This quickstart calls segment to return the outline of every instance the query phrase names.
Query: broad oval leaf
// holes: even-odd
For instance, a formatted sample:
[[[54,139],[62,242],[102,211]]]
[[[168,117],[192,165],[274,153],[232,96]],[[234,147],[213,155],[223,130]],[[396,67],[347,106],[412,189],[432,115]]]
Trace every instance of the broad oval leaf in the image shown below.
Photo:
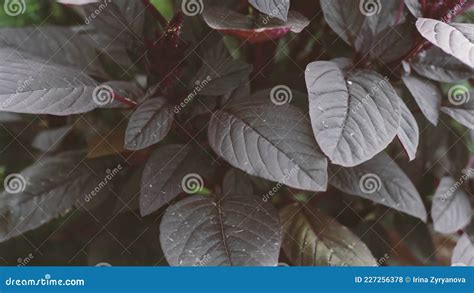
[[[48,63],[55,63],[76,68],[84,71],[92,75],[103,77],[107,77],[98,58],[94,42],[85,28],[79,27],[49,26],[41,26],[37,27],[15,28],[4,28],[0,29],[0,47],[11,47],[25,52],[48,61]]]
[[[451,262],[452,266],[474,266],[474,245],[466,233],[459,238],[457,243],[453,251]]]
[[[444,52],[440,49],[436,47],[433,47],[418,54],[414,59],[410,60],[410,67],[419,74],[433,80],[443,82],[456,82],[474,77],[474,69],[471,68],[450,55]]]
[[[400,98],[401,116],[400,127],[397,136],[407,153],[410,161],[415,159],[418,146],[419,142],[419,128],[417,122],[415,118],[408,108],[404,101]]]
[[[132,150],[138,150],[146,148],[161,141],[168,133],[171,129],[174,117],[173,107],[167,103],[167,101],[163,98],[153,98],[147,100],[137,108],[137,109],[132,115],[129,121],[125,136],[125,148]]]
[[[381,153],[368,162],[352,168],[344,168],[333,166],[330,167],[330,184],[343,192],[371,200],[375,202],[406,213],[425,221],[427,217],[426,210],[419,194],[417,190],[411,181],[400,168],[386,153]]]
[[[394,11],[399,11],[401,2],[400,0],[369,1],[365,0],[359,1],[349,1],[358,7],[354,13],[360,13],[364,15],[365,19],[360,31],[357,35],[355,46],[358,52],[365,54],[371,50],[382,42],[389,42],[394,38],[399,40],[396,45],[401,52],[406,50],[407,43],[411,38],[410,34],[411,26],[407,26],[403,29],[405,18],[405,11],[400,11],[400,13],[394,13]],[[397,34],[404,34],[405,40],[396,37]],[[348,1],[338,0],[334,2],[343,2],[346,6]],[[345,29],[352,30],[351,26]],[[389,55],[385,58],[391,59]],[[392,53],[387,52],[389,54],[394,54]]]
[[[474,28],[474,24],[466,24],[462,30],[458,27],[453,26],[441,21],[424,18],[419,18],[416,22],[417,29],[423,37],[447,53],[458,59],[472,68],[474,65],[474,44],[472,39],[468,39],[471,33]],[[466,27],[469,31],[465,31]]]
[[[331,0],[321,0],[321,8],[326,21],[333,31],[335,31],[344,41],[350,45],[354,45],[365,20],[364,15],[360,12],[357,1]]]
[[[438,123],[440,107],[441,107],[442,94],[436,84],[429,80],[425,78],[419,76],[413,75],[404,75],[402,78],[405,85],[410,92],[424,115],[430,123],[436,126]]]
[[[460,189],[461,182],[456,182],[450,177],[443,177],[441,180],[433,198],[431,214],[433,220],[434,228],[437,232],[448,234],[453,233],[464,228],[470,223],[472,212],[469,199],[465,193]]]
[[[445,113],[463,125],[471,129],[474,129],[474,91],[469,92],[462,90],[461,93],[462,95],[458,97],[453,97],[455,96],[450,97],[451,102],[457,105],[447,106],[441,107],[441,111]]]
[[[474,27],[472,23],[450,23],[451,26],[455,28],[459,31],[468,39],[472,42],[474,42]]]
[[[197,195],[183,200],[168,208],[160,223],[160,242],[168,263],[173,266],[277,266],[281,242],[281,228],[278,213],[271,204],[260,201],[258,197],[251,195],[244,195],[240,196],[230,195],[217,199]]]
[[[160,208],[169,203],[180,194],[184,192],[183,187],[183,181],[186,176],[192,174],[199,184],[203,184],[203,180],[210,174],[211,167],[206,157],[200,151],[189,146],[181,145],[168,145],[157,148],[146,163],[141,182],[140,205],[140,211],[143,216],[149,215]]]
[[[288,14],[288,19],[286,22],[275,18],[264,19],[256,22],[250,17],[221,7],[209,7],[204,10],[203,17],[209,27],[227,34],[234,35],[251,43],[263,42],[280,38],[290,32],[299,33],[311,22],[298,12],[290,11]]]
[[[131,67],[135,65],[129,56],[129,52],[134,51],[136,46],[142,45],[144,35],[146,18],[148,13],[146,8],[142,1],[130,0],[116,0],[112,1],[98,1],[98,3],[93,3],[81,6],[85,15],[84,23],[93,25],[98,32],[95,36],[98,48],[104,52],[115,62],[127,68]],[[151,21],[148,25],[152,25]]]
[[[404,22],[404,15],[403,12],[397,20],[397,15],[392,12],[397,10],[400,2],[397,0],[384,0],[383,3],[379,1],[356,1],[334,0],[321,0],[321,8],[325,19],[328,24],[345,42],[354,47],[357,51],[365,54],[381,44],[378,40],[386,38],[396,24]],[[389,38],[397,39],[395,35]]]
[[[300,266],[377,266],[376,262],[370,251],[364,243],[346,227],[315,209],[295,204],[283,208],[280,214],[284,232],[282,246],[285,253],[293,265]]]
[[[375,44],[370,46],[370,54],[375,56],[372,58],[375,60],[379,59],[386,63],[392,62],[400,58],[410,52],[415,41],[416,41],[415,36],[416,30],[410,22],[404,22],[394,27],[390,26],[376,36],[375,37]]]
[[[290,8],[290,0],[249,0],[249,3],[254,7],[261,12],[266,14],[271,17],[276,17],[284,21],[287,21],[289,8]]]
[[[210,145],[217,154],[235,167],[253,175],[300,189],[316,191],[326,190],[327,182],[327,160],[319,151],[312,135],[309,123],[303,114],[297,109],[289,105],[278,106],[264,103],[253,103],[249,102],[228,107],[214,113],[209,124],[208,136]]]
[[[252,66],[242,61],[233,59],[226,46],[222,41],[210,48],[204,53],[202,66],[196,74],[194,80],[192,93],[188,97],[199,95],[219,96],[224,95],[235,89],[245,81],[248,80],[249,76],[252,71]]]
[[[450,108],[452,107],[443,107],[442,106],[441,111],[447,114],[460,123],[467,127],[471,129],[474,129],[474,109]]]
[[[312,126],[316,139],[323,152],[329,157],[332,163],[348,167],[355,166],[370,159],[385,148],[397,134],[400,123],[400,112],[399,97],[389,82],[377,73],[370,71],[358,71],[345,78],[343,72],[336,63],[328,61],[316,61],[308,65],[305,76],[309,95],[309,103]]]
[[[70,153],[64,153],[56,157],[49,157],[39,161],[34,165],[15,175],[11,180],[10,190],[7,190],[0,194],[0,213],[2,220],[0,224],[0,241],[4,241],[37,228],[55,218],[68,212],[75,207],[82,207],[86,209],[103,200],[110,191],[112,180],[123,168],[116,159],[110,157],[96,160],[84,160],[85,154],[81,152],[74,152]]]
[[[0,48],[0,60],[2,61],[0,65],[0,110],[19,113],[49,114],[56,115],[68,115],[88,112],[100,106],[94,102],[93,95],[94,90],[97,84],[94,80],[78,70],[58,65],[50,65],[44,60],[7,48]]]

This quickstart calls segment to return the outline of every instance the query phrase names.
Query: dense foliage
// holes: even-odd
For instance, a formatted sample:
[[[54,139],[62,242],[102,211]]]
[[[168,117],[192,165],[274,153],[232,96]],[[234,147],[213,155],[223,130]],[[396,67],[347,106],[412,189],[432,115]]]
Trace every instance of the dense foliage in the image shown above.
[[[301,265],[319,266],[392,265],[474,265],[474,227],[471,223],[474,185],[474,98],[471,86],[474,75],[474,33],[472,0],[438,1],[404,0],[219,0],[72,0],[42,1],[4,0],[0,25],[0,163],[5,190],[0,194],[0,259],[7,265],[31,265],[48,264],[212,266],[217,265],[254,266]]]

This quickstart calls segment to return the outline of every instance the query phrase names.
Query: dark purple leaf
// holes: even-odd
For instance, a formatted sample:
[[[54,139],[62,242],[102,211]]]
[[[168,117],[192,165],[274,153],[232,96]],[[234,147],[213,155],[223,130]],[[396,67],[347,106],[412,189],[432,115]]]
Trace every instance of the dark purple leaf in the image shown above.
[[[97,85],[95,81],[80,71],[75,69],[58,65],[53,65],[49,64],[44,60],[7,48],[0,48],[0,81],[1,85],[0,94],[0,110],[19,113],[50,114],[57,115],[68,115],[88,112],[100,106],[94,102],[93,93]]]
[[[474,244],[469,238],[466,234],[459,238],[457,243],[453,251],[451,262],[451,266],[474,266]]]
[[[457,26],[454,26],[438,20],[423,18],[419,18],[416,23],[417,29],[423,37],[447,53],[458,59],[472,68],[474,67],[474,44],[472,36],[474,28],[474,24],[465,24]]]
[[[401,114],[400,127],[397,136],[407,153],[410,161],[415,159],[419,142],[419,128],[417,122],[415,118],[408,108],[404,101],[400,99]]]
[[[370,53],[375,56],[375,60],[381,60],[387,63],[396,60],[405,55],[412,49],[413,43],[415,40],[415,29],[412,24],[406,22],[393,27],[389,27],[384,30],[377,35],[375,43],[370,49]]]
[[[404,22],[404,14],[401,14],[399,20],[394,12],[398,10],[399,4],[399,0],[373,1],[355,1],[333,0],[321,0],[321,7],[326,21],[331,28],[347,43],[355,48],[359,52],[365,53],[371,51],[374,46],[380,45],[380,39],[385,38],[397,24]],[[397,41],[397,37],[392,34],[393,41]]]
[[[52,64],[56,63],[62,65],[73,67],[99,77],[106,77],[106,75],[98,58],[97,59],[96,45],[85,28],[77,27],[45,26],[38,27],[16,28],[4,28],[0,29],[0,47],[11,47],[25,52],[45,60],[46,63]]]
[[[281,228],[277,210],[270,203],[262,202],[258,197],[251,195],[244,195],[238,196],[230,195],[217,199],[197,195],[183,200],[168,208],[161,222],[160,229],[160,241],[168,263],[173,266],[277,266],[281,242]]]
[[[250,102],[231,106],[214,113],[211,119],[208,132],[209,142],[214,151],[232,165],[252,175],[300,189],[316,191],[326,190],[327,182],[327,162],[325,157],[319,153],[316,143],[313,138],[309,123],[303,113],[289,105],[282,105],[278,106],[269,104]]]
[[[192,86],[194,87],[191,94],[196,95],[204,95],[217,96],[226,94],[235,89],[245,81],[249,79],[249,76],[252,71],[252,66],[242,61],[233,59],[224,43],[220,41],[219,43],[210,48],[208,48],[203,57],[203,62],[201,67],[195,76]]]
[[[467,87],[460,85],[455,85],[450,89],[448,95],[448,99],[451,105],[441,107],[441,111],[445,113],[463,125],[471,129],[474,129],[474,91],[469,91]]]
[[[64,153],[56,157],[44,158],[15,176],[9,183],[9,188],[0,194],[0,212],[3,219],[0,224],[0,241],[4,241],[26,232],[37,228],[51,220],[67,213],[75,207],[87,208],[91,203],[103,200],[109,193],[114,176],[124,168],[116,159],[108,158],[93,160],[84,160],[85,154],[81,152]]]
[[[81,6],[84,10],[85,20],[86,25],[92,24],[98,32],[97,36],[98,48],[107,53],[115,62],[124,66],[133,66],[127,51],[135,44],[142,44],[144,34],[146,14],[146,9],[142,2],[137,0],[115,0],[113,1],[102,1]]]
[[[298,266],[377,266],[376,261],[367,247],[362,241],[347,228],[336,221],[313,208],[293,204],[285,207],[280,214],[284,231],[283,236],[283,250],[293,265]]]
[[[330,184],[342,191],[349,194],[359,196],[375,202],[406,213],[425,221],[427,216],[425,208],[419,193],[411,181],[394,161],[385,153],[381,153],[371,160],[358,166],[351,168],[344,168],[331,166],[330,171],[331,177]]]
[[[257,43],[277,39],[285,35],[290,32],[300,33],[309,23],[309,20],[297,12],[289,12],[287,22],[274,18],[264,19],[260,22],[255,23],[251,17],[235,12],[229,10],[225,8],[209,7],[204,10],[203,16],[206,23],[212,28],[227,34],[234,35],[251,43]]]
[[[447,234],[453,233],[466,227],[471,222],[472,211],[468,197],[460,187],[465,179],[462,178],[457,182],[450,177],[443,177],[441,180],[433,198],[431,212],[431,216],[433,220],[433,224],[435,231]]]
[[[372,71],[357,71],[345,77],[343,72],[336,63],[328,61],[319,61],[308,64],[305,75],[309,96],[310,117],[316,140],[324,153],[329,157],[332,163],[348,167],[357,165],[370,159],[387,147],[396,135],[400,124],[400,112],[399,97],[389,82],[377,73]]]
[[[271,17],[276,17],[284,21],[287,21],[289,8],[290,8],[290,0],[249,0],[250,4],[254,7],[261,12],[266,14]]]
[[[125,147],[130,150],[141,150],[159,142],[166,137],[172,126],[174,119],[173,107],[167,103],[167,102],[163,97],[149,99],[139,106],[136,111],[132,115],[128,124],[125,136]]]
[[[455,58],[444,52],[440,48],[434,47],[422,52],[410,61],[411,68],[421,75],[433,80],[443,82],[456,82],[474,77],[474,69],[470,68],[466,65]]]
[[[422,112],[431,124],[436,125],[438,124],[439,114],[441,104],[442,96],[440,91],[436,84],[429,80],[425,78],[413,74],[411,75],[405,75],[402,77],[405,85],[408,89],[417,103]]]
[[[206,155],[190,146],[180,145],[166,145],[157,149],[149,159],[145,167],[141,183],[140,205],[140,209],[142,216],[148,215],[159,209],[165,205],[171,203],[180,193],[189,192],[188,185],[196,184],[196,188],[203,188],[204,180],[208,176],[211,171],[211,167],[207,159]]]

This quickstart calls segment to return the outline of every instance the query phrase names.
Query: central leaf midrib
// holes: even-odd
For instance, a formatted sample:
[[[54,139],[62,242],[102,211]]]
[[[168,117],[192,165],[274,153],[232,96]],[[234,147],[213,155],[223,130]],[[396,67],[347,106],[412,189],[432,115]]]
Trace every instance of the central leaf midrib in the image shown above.
[[[164,103],[164,104],[159,105],[157,109],[152,110],[153,114],[151,115],[150,119],[147,119],[147,120],[143,126],[144,127],[137,127],[137,128],[143,131],[141,132],[137,131],[137,133],[132,137],[131,142],[132,142],[138,139],[138,137],[144,135],[144,131],[149,128],[149,125],[161,114],[161,110],[165,108],[168,105]]]
[[[228,259],[230,266],[233,266],[232,260],[230,255],[229,248],[227,243],[225,231],[224,226],[224,221],[222,217],[222,212],[219,201],[216,200],[214,201],[217,212],[219,219],[218,223],[219,223],[223,246],[224,246],[224,250]]]
[[[258,134],[259,136],[273,147],[278,150],[281,154],[291,162],[293,162],[293,161],[288,155],[272,142],[258,131],[258,130],[253,127],[248,123],[244,120],[235,114],[229,111],[220,110],[230,115],[240,121],[246,126],[250,129]],[[300,167],[300,171],[301,169],[306,176],[307,176],[320,187],[322,187],[307,171],[299,165],[301,164],[294,163],[296,166]]]

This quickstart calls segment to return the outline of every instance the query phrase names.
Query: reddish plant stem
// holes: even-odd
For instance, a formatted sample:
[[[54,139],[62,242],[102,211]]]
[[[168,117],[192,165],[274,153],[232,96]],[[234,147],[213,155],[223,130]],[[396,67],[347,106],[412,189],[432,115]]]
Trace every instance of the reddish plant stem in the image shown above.
[[[402,14],[404,9],[404,0],[400,0],[399,3],[399,8],[397,14],[395,25],[398,25],[401,19]]]
[[[423,15],[426,11],[427,7],[426,0],[421,0],[421,6]]]
[[[114,94],[113,99],[119,102],[132,108],[136,107],[139,104],[134,101],[129,99],[116,94]]]

